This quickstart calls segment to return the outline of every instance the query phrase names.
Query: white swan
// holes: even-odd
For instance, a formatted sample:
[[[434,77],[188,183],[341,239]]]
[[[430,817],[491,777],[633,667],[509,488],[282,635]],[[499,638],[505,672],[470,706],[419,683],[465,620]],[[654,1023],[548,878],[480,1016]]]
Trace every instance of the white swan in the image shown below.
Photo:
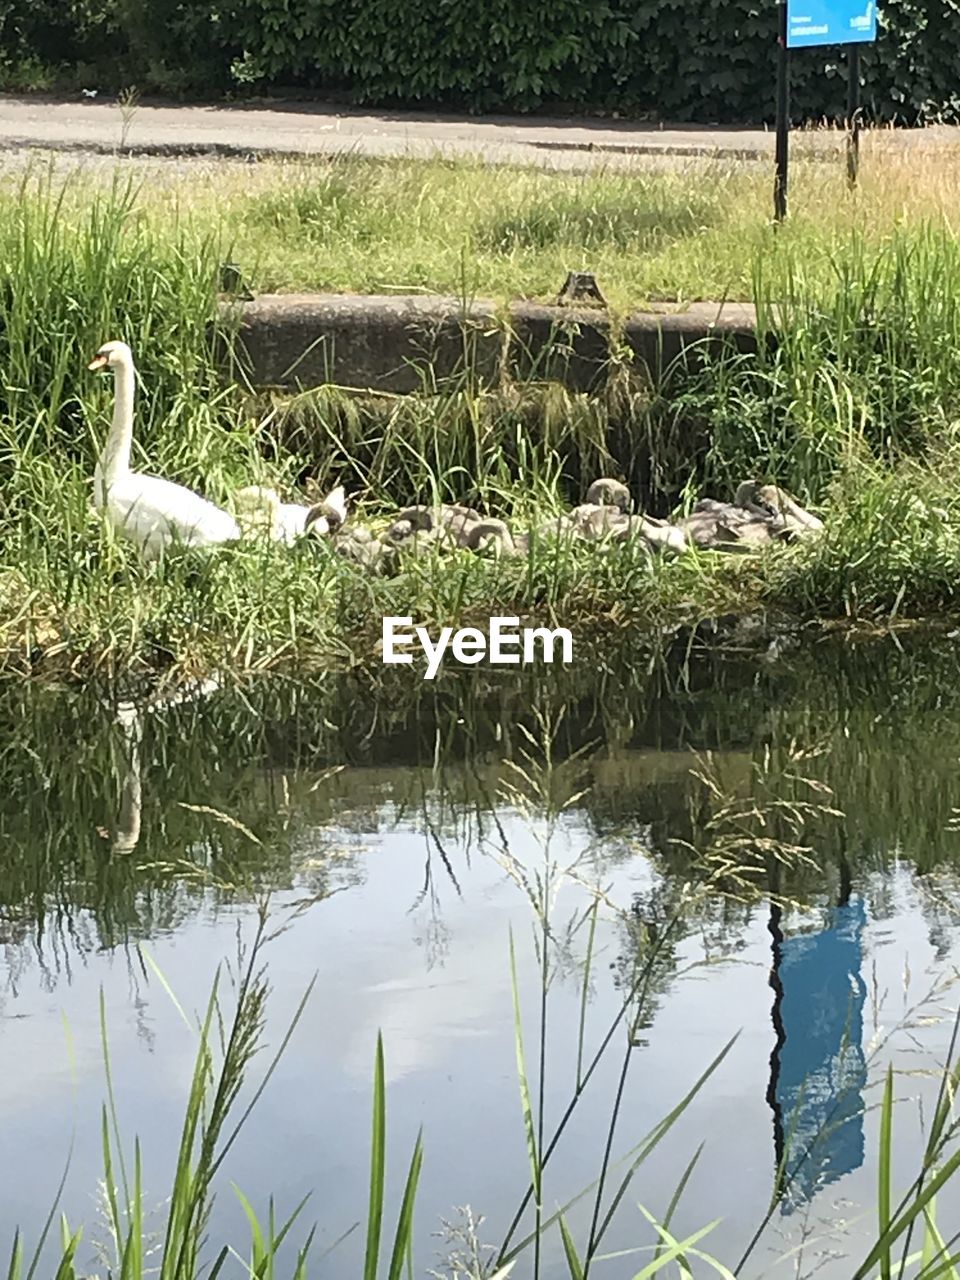
[[[273,488],[253,485],[237,490],[233,496],[233,504],[244,535],[248,537],[266,534],[271,539],[290,545],[308,534],[322,536],[334,530],[344,523],[347,515],[344,489],[340,485],[314,506],[281,502],[279,495]]]
[[[305,534],[311,508],[304,505],[282,502],[276,490],[265,486],[254,485],[242,488],[234,492],[232,502],[245,537],[263,536],[290,545]]]
[[[102,346],[88,366],[91,371],[112,369],[115,380],[115,401],[112,425],[94,473],[94,502],[97,508],[104,511],[116,529],[138,545],[145,558],[156,558],[173,545],[211,546],[239,539],[241,530],[229,514],[185,487],[161,478],[142,474],[131,470],[130,462],[133,428],[135,372],[131,350],[125,342],[111,341]]]
[[[265,537],[271,540],[280,540],[282,535],[279,518],[280,498],[276,491],[266,486],[252,485],[234,491],[229,501],[244,539],[253,540]]]

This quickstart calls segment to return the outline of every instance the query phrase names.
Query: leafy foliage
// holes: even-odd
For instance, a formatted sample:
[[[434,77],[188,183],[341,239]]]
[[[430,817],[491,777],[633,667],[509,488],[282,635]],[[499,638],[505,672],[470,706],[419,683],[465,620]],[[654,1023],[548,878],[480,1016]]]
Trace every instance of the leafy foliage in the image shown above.
[[[6,57],[33,57],[43,62],[52,63],[68,60],[73,63],[85,59],[93,49],[98,28],[102,29],[105,23],[104,9],[90,0],[0,0],[0,49]]]
[[[491,0],[473,7],[449,0],[243,0],[123,0],[108,11],[89,0],[0,0],[0,35],[8,58],[69,65],[76,75],[94,63],[106,89],[134,81],[142,88],[187,93],[236,90],[248,86],[344,90],[355,102],[445,105],[477,111],[535,109],[544,105],[720,122],[769,120],[772,112],[778,6],[768,0],[559,0],[547,7],[527,0]],[[960,118],[960,96],[954,71],[960,57],[960,0],[887,0],[880,10],[880,41],[862,57],[865,108],[873,118],[909,122]],[[843,116],[847,82],[839,47],[799,51],[793,57],[793,100],[797,119]]]

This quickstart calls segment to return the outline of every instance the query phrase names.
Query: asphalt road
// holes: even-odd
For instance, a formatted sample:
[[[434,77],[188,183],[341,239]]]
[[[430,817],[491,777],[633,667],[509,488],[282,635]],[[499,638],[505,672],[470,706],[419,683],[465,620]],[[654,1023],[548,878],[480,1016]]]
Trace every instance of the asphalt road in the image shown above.
[[[288,156],[353,152],[373,156],[471,156],[493,162],[580,169],[629,163],[633,157],[660,158],[696,156],[773,160],[774,135],[767,130],[645,125],[630,122],[534,117],[460,117],[414,112],[367,113],[344,108],[298,102],[202,106],[140,104],[127,112],[115,102],[84,98],[70,102],[0,96],[0,151],[29,149],[165,155]],[[880,130],[864,135],[864,150],[960,147],[960,128],[937,126],[921,130]],[[793,146],[797,154],[835,156],[844,143],[842,133],[827,130],[795,132]]]

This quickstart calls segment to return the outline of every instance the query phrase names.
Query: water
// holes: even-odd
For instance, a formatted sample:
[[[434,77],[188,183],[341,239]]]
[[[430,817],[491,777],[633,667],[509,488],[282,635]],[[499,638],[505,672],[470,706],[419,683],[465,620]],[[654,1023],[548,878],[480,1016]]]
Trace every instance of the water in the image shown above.
[[[549,1136],[576,1087],[581,1007],[585,1064],[616,1017],[638,965],[651,965],[632,1050],[620,1023],[546,1170],[546,1202],[552,1210],[596,1178],[624,1054],[630,1062],[614,1151],[620,1157],[666,1116],[736,1033],[739,1037],[673,1128],[635,1173],[602,1251],[648,1246],[652,1235],[637,1205],[661,1217],[694,1152],[703,1144],[673,1223],[680,1234],[720,1220],[701,1245],[734,1267],[762,1221],[785,1150],[791,1184],[742,1270],[744,1276],[816,1275],[848,1280],[867,1248],[875,1218],[879,1090],[888,1061],[898,1068],[894,1190],[904,1191],[923,1154],[918,1104],[931,1108],[951,1033],[960,897],[956,875],[960,688],[952,640],[812,644],[783,656],[753,644],[736,653],[694,649],[506,680],[484,671],[426,686],[403,678],[340,677],[306,687],[280,680],[179,702],[124,710],[101,693],[6,686],[0,693],[3,726],[0,1037],[3,1056],[0,1240],[38,1236],[74,1139],[63,1205],[72,1223],[87,1225],[81,1255],[92,1268],[98,1225],[102,1067],[98,996],[102,990],[122,1132],[143,1142],[147,1207],[156,1212],[168,1189],[196,1044],[153,966],[189,1012],[203,1008],[217,967],[254,933],[257,898],[270,892],[272,921],[289,926],[265,950],[273,989],[267,1038],[274,1051],[313,974],[318,981],[288,1050],[228,1159],[212,1225],[214,1238],[247,1239],[232,1180],[263,1213],[271,1193],[285,1212],[311,1191],[300,1237],[315,1219],[321,1249],[365,1216],[374,1049],[382,1031],[388,1090],[388,1203],[396,1207],[417,1131],[424,1130],[425,1159],[417,1212],[418,1275],[438,1265],[446,1244],[434,1234],[466,1204],[484,1217],[481,1239],[499,1244],[528,1179],[516,1066],[508,938],[514,933],[528,1066],[535,1073],[540,989],[530,889],[549,867],[554,899],[544,1118]],[[780,864],[772,855],[751,903],[698,890],[704,849],[742,863],[741,833],[756,830],[760,810],[779,843],[804,846]],[[358,1275],[364,1238],[356,1229],[323,1264],[330,1276]],[[586,1004],[581,1006],[590,905],[602,889]],[[585,1242],[593,1207],[589,1196],[569,1210],[570,1229]],[[648,1254],[604,1263],[599,1274],[634,1275]],[[941,1226],[957,1220],[956,1194],[939,1197]],[[562,1253],[551,1240],[544,1274],[564,1275]]]

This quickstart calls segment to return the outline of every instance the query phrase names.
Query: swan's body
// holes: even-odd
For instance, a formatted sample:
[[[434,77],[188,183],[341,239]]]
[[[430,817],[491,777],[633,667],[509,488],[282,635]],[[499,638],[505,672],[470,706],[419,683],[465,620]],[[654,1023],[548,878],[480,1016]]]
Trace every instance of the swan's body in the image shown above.
[[[290,545],[304,535],[311,508],[297,504],[283,503],[275,490],[264,486],[249,486],[234,492],[233,501],[238,519],[245,536],[265,535],[274,540]]]
[[[757,482],[747,481],[738,486],[735,503],[749,510],[758,510],[778,518],[785,533],[790,536],[822,532],[825,526],[820,518],[802,508],[790,494],[775,485],[760,486]]]
[[[119,532],[136,543],[146,558],[156,558],[172,545],[210,546],[232,541],[240,537],[239,526],[229,514],[187,488],[164,479],[135,472],[130,467],[133,426],[135,371],[130,348],[124,342],[110,342],[103,345],[89,366],[91,370],[112,369],[115,377],[115,401],[112,425],[94,473],[94,502]]]
[[[279,539],[288,544],[293,543],[305,534],[308,528],[308,519],[310,515],[311,508],[299,504],[279,502],[276,511],[276,523]]]
[[[338,528],[346,519],[345,495],[342,487],[337,487],[320,502],[312,506],[282,502],[276,490],[265,486],[249,486],[234,492],[233,501],[244,536],[266,535],[272,539],[291,545],[306,535],[323,536]]]
[[[691,542],[697,546],[727,551],[749,552],[754,548],[769,543],[812,535],[824,530],[823,522],[816,516],[806,511],[785,491],[773,485],[763,486],[753,480],[739,484],[733,504],[709,499],[700,500],[691,513],[680,522]]]

